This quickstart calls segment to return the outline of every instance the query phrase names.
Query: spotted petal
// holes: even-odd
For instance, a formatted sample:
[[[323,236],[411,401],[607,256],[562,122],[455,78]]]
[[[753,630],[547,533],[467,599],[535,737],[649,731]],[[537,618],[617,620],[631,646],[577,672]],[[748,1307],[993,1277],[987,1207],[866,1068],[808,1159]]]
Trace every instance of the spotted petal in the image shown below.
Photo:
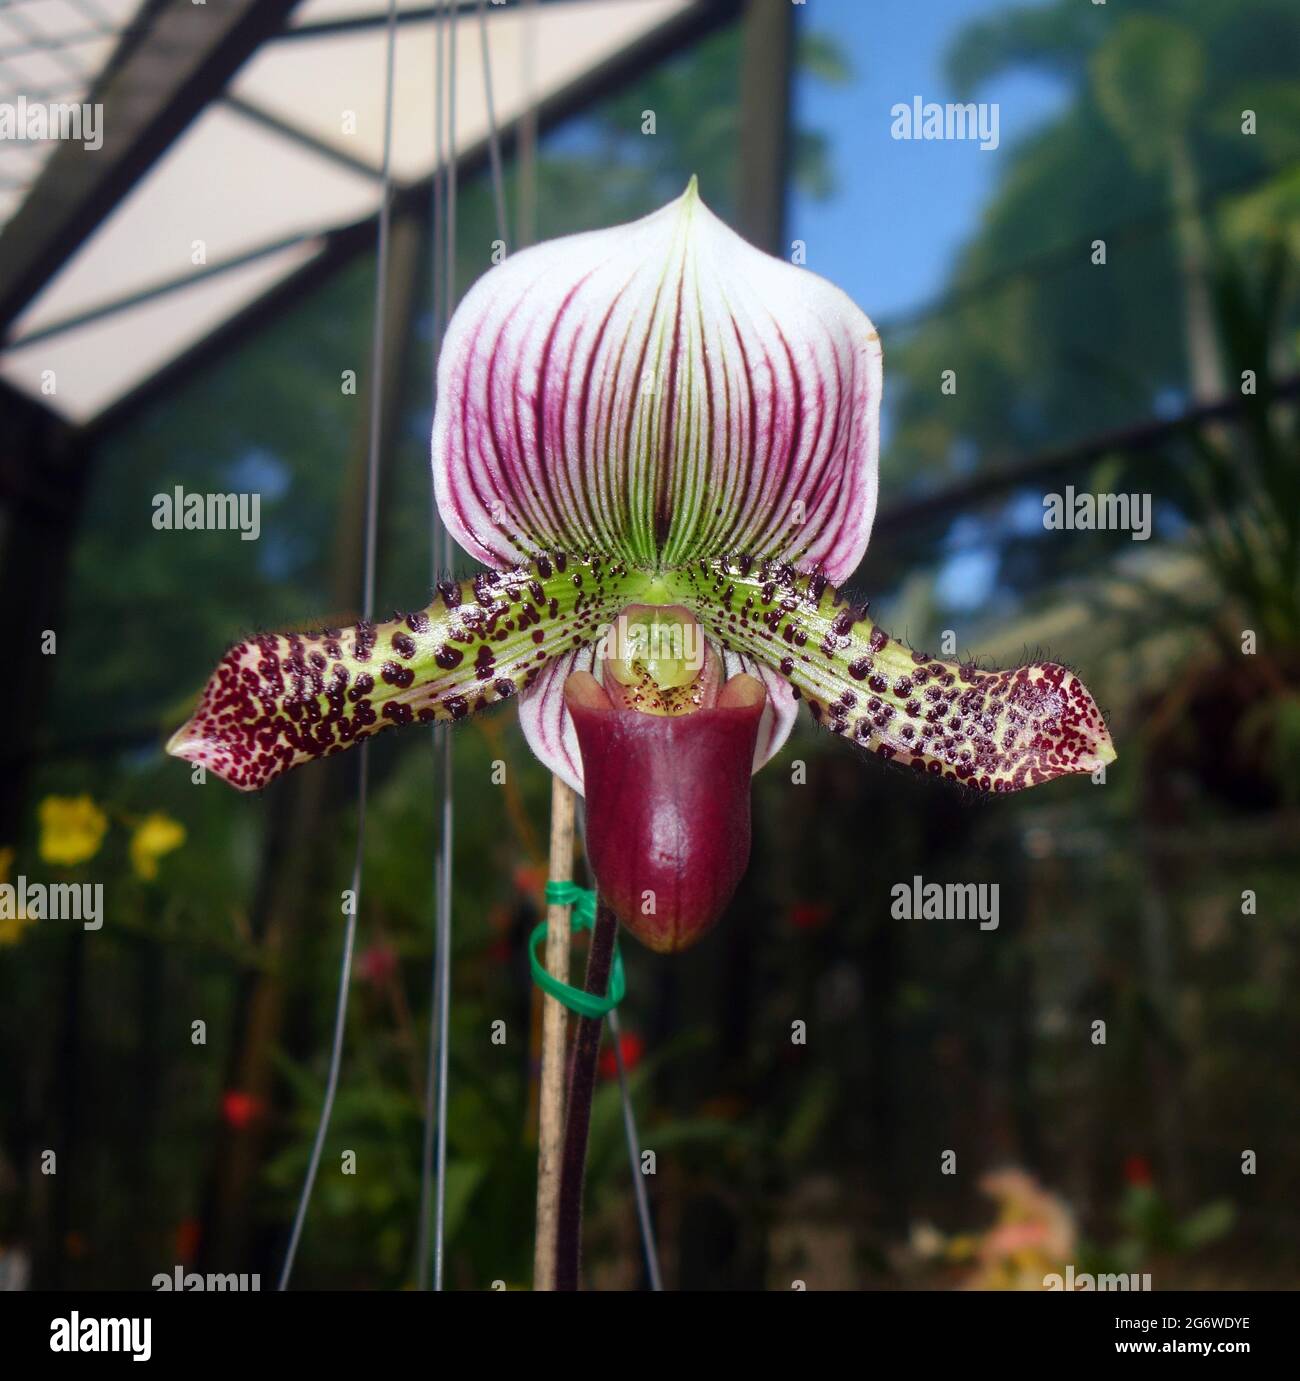
[[[461,583],[444,582],[430,607],[390,621],[316,632],[259,635],[230,648],[209,679],[193,717],[170,739],[168,752],[204,766],[241,790],[256,790],[300,763],[337,753],[386,726],[456,719],[527,689],[554,656],[590,642],[628,600],[633,581],[619,563],[578,562],[557,553],[503,574],[487,573]]]
[[[999,793],[1029,787],[1069,773],[1090,773],[1116,758],[1101,712],[1080,679],[1056,663],[1038,663],[998,672],[946,661],[907,648],[890,637],[819,575],[798,574],[790,565],[723,559],[664,576],[674,598],[691,610],[718,644],[776,668],[801,694],[819,724],[915,771],[958,781],[982,791]]]
[[[513,255],[481,278],[454,315],[441,356],[432,449],[436,497],[446,525],[465,550],[497,569],[518,564],[545,550],[602,551],[640,569],[661,570],[733,550],[781,558],[841,581],[856,567],[867,545],[876,504],[881,348],[873,325],[842,292],[821,278],[751,248],[705,208],[692,183],[681,198],[638,222],[549,242]]]

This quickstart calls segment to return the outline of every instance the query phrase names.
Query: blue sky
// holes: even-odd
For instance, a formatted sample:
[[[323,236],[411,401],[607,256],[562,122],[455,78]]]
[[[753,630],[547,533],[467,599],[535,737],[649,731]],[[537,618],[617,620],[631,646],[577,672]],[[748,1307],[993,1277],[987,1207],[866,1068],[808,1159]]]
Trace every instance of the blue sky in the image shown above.
[[[974,142],[908,142],[891,138],[891,106],[917,97],[942,103],[956,98],[943,77],[944,58],[955,36],[972,20],[1024,5],[1028,0],[847,0],[810,0],[800,9],[804,27],[832,39],[853,70],[851,80],[840,87],[809,78],[797,79],[794,93],[797,124],[823,132],[830,141],[836,193],[823,203],[792,194],[788,220],[790,237],[806,240],[808,267],[834,281],[880,324],[928,302],[943,290],[956,252],[971,234],[1017,140],[1042,125],[1064,103],[1065,93],[1056,83],[1036,75],[1016,74],[989,83],[975,99],[999,103],[999,148],[985,151]]]
[[[800,10],[805,28],[831,38],[852,70],[843,86],[797,77],[794,90],[794,116],[799,127],[821,131],[828,138],[836,191],[827,201],[813,201],[792,190],[788,210],[788,238],[805,240],[808,267],[839,285],[881,326],[888,351],[890,321],[922,307],[942,294],[958,251],[973,234],[1016,143],[1048,121],[1067,101],[1067,92],[1056,83],[1037,74],[1015,73],[1000,77],[973,94],[976,101],[998,103],[998,148],[985,150],[974,142],[897,140],[891,135],[893,105],[914,100],[943,103],[957,99],[944,77],[944,59],[956,35],[972,21],[1034,0],[811,0]],[[989,599],[996,578],[997,554],[989,543],[954,551],[938,570],[937,595],[956,609],[977,609]],[[959,549],[966,534],[959,523],[953,535]]]

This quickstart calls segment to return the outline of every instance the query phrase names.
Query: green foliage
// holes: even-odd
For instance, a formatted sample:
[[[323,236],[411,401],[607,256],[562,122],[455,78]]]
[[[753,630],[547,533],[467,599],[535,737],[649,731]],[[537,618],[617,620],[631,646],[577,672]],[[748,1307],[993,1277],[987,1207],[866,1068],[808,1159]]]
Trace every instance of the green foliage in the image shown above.
[[[961,254],[945,298],[910,327],[888,333],[895,432],[884,463],[899,484],[919,474],[956,474],[976,456],[988,467],[1145,417],[1159,397],[1187,393],[1190,345],[1185,333],[1187,215],[1199,215],[1229,250],[1295,230],[1298,219],[1292,154],[1300,129],[1295,72],[1300,69],[1300,14],[1281,0],[1247,0],[1228,8],[1209,0],[1138,0],[1118,16],[1101,7],[1062,1],[1019,9],[968,25],[948,54],[948,75],[963,98],[1010,71],[1033,70],[1062,82],[1071,98],[1060,114],[1007,153],[998,189]],[[958,394],[938,399],[938,378],[944,368],[957,372]],[[1242,135],[1242,111],[1257,113],[1259,135]],[[1092,263],[1094,240],[1106,243],[1106,266]]]
[[[1151,166],[1169,157],[1177,140],[1182,137],[1203,87],[1205,55],[1198,37],[1183,25],[1160,16],[1138,14],[1123,17],[1093,53],[1090,68],[1097,104],[1139,166]]]
[[[1213,1201],[1187,1215],[1179,1215],[1155,1189],[1146,1185],[1129,1185],[1116,1211],[1122,1234],[1104,1249],[1092,1249],[1086,1254],[1096,1269],[1132,1272],[1150,1268],[1153,1260],[1194,1253],[1222,1239],[1232,1230],[1237,1216],[1234,1206],[1226,1200]]]

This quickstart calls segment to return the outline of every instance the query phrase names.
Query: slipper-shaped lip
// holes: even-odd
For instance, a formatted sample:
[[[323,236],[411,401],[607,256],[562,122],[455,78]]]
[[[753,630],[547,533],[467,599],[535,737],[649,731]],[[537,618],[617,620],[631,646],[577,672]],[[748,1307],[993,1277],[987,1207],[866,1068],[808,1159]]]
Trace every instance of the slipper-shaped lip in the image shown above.
[[[603,687],[587,672],[574,672],[565,684],[565,698],[581,752],[587,800],[587,851],[600,894],[623,924],[649,948],[663,953],[681,951],[700,939],[723,914],[747,865],[750,846],[750,778],[755,745],[767,697],[762,681],[741,673],[720,686],[714,706],[679,716],[654,716],[615,707]]]

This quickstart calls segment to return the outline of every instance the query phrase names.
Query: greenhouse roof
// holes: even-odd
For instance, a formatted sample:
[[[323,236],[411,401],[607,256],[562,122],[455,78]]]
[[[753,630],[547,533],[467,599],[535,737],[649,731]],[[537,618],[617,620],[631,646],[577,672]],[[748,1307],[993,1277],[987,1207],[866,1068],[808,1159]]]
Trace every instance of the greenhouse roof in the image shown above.
[[[0,117],[37,136],[53,105],[85,106],[83,126],[65,124],[62,138],[0,137],[0,377],[73,424],[96,424],[158,388],[203,344],[263,316],[295,285],[307,283],[371,244],[382,188],[385,0],[212,0],[202,5],[168,5],[152,0],[19,0],[0,12]],[[492,75],[495,119],[508,145],[521,117],[531,111],[544,128],[737,8],[714,0],[567,0],[417,3],[403,0],[395,52],[395,119],[391,157],[395,204],[420,211],[436,166],[435,49],[440,17],[449,52],[454,32],[460,72],[453,109],[442,114],[459,165],[468,173],[485,163],[490,121],[484,58]]]

